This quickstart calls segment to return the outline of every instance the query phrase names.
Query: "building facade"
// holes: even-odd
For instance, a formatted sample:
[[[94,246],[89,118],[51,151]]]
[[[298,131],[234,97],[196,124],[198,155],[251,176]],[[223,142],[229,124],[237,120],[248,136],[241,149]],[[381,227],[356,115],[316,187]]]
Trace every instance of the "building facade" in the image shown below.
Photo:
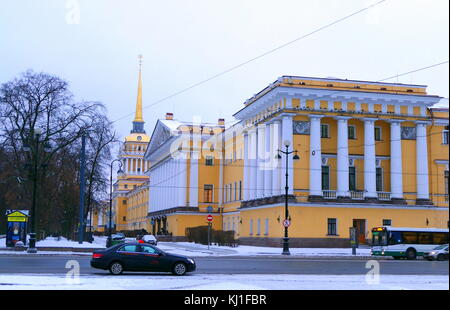
[[[142,159],[150,165],[146,171],[148,196],[147,202],[149,230],[156,234],[171,234],[175,240],[183,240],[186,228],[206,225],[206,214],[212,214],[214,228],[233,231],[241,244],[280,246],[284,235],[285,203],[285,186],[288,185],[289,234],[291,246],[308,247],[324,246],[331,247],[349,246],[349,227],[357,227],[360,243],[369,242],[371,228],[381,225],[448,228],[448,108],[432,108],[443,98],[426,94],[426,86],[405,84],[289,76],[283,76],[245,102],[243,108],[234,115],[237,122],[226,128],[222,119],[216,124],[206,124],[198,121],[186,122],[175,120],[171,113],[157,123]],[[294,152],[287,156],[278,150]]]

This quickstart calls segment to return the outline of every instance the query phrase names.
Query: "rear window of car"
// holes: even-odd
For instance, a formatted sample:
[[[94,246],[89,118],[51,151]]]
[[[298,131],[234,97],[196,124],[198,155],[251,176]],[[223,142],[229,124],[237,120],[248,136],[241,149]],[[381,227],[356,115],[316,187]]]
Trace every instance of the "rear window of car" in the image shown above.
[[[143,253],[156,254],[157,252],[153,247],[147,246],[141,246],[141,247]]]

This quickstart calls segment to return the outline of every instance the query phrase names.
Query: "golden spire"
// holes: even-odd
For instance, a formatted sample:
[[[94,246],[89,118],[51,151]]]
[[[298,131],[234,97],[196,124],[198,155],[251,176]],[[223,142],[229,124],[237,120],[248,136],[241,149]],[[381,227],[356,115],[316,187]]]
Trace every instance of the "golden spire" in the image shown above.
[[[139,69],[138,88],[137,101],[136,106],[135,117],[133,121],[134,122],[144,122],[142,114],[142,89],[141,70],[143,56],[141,55],[138,56],[139,62]]]

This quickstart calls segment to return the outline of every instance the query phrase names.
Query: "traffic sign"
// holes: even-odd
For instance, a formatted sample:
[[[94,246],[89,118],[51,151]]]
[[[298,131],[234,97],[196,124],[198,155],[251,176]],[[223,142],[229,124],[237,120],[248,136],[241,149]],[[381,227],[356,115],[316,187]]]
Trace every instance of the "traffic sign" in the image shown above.
[[[212,222],[213,221],[213,217],[210,213],[207,217],[208,222]]]
[[[283,222],[283,226],[287,228],[288,227],[290,226],[291,222],[290,223],[289,219],[285,219]]]

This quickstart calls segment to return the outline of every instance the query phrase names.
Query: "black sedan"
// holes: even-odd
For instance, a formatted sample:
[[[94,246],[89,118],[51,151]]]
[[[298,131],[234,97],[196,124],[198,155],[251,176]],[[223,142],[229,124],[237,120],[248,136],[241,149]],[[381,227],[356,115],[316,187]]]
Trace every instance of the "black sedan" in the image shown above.
[[[114,275],[118,275],[125,271],[143,271],[166,272],[171,272],[175,275],[183,275],[196,269],[196,265],[193,259],[183,256],[166,253],[156,247],[146,243],[136,243],[132,243],[118,244],[104,250],[97,250],[93,252],[92,258],[90,263],[91,267],[110,271]]]

